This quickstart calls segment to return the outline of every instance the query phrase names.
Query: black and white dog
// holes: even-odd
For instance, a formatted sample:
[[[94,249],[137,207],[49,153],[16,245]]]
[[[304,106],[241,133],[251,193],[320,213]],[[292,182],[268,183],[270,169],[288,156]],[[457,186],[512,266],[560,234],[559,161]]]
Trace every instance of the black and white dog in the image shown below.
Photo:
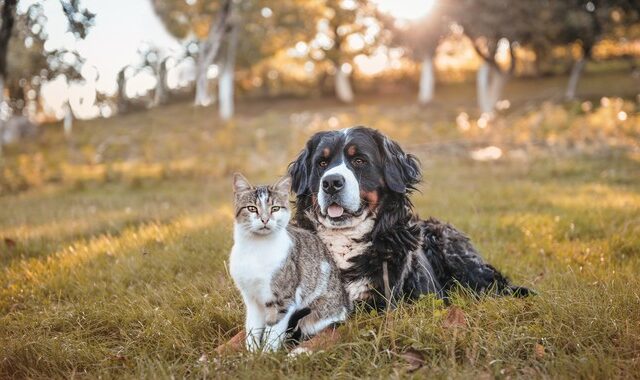
[[[421,220],[414,211],[409,196],[421,179],[421,172],[418,161],[413,155],[405,153],[398,144],[374,129],[355,127],[339,131],[321,132],[314,135],[296,160],[289,165],[289,172],[293,180],[293,190],[297,196],[295,221],[299,226],[316,231],[331,251],[342,272],[350,298],[354,301],[364,301],[374,307],[385,307],[388,300],[413,299],[426,292],[444,296],[457,283],[478,293],[487,292],[525,296],[531,293],[527,288],[512,285],[505,276],[484,261],[465,235],[450,225],[434,219]]]

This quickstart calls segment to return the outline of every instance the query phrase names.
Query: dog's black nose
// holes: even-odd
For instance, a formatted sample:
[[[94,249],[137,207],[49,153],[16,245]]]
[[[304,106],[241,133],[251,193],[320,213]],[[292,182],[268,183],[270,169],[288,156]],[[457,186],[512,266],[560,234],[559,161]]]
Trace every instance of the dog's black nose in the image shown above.
[[[322,181],[322,187],[324,191],[330,195],[336,194],[339,191],[344,187],[345,180],[343,176],[339,174],[331,174],[324,177]]]

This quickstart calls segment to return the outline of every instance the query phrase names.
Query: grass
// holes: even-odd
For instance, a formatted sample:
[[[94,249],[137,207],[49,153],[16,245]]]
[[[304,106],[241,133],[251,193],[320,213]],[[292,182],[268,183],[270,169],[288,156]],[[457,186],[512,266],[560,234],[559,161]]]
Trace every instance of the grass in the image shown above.
[[[423,109],[393,101],[366,101],[356,107],[298,103],[256,105],[227,126],[216,122],[213,109],[195,110],[185,104],[111,119],[78,123],[72,141],[66,141],[57,126],[48,127],[36,142],[8,147],[2,166],[0,208],[0,303],[0,377],[178,378],[187,377],[245,378],[369,377],[500,378],[525,377],[582,378],[638,377],[640,366],[640,124],[637,102],[612,99],[601,103],[594,99],[592,111],[580,103],[515,106],[486,128],[480,128],[471,114],[469,125],[455,121],[464,105]],[[389,133],[422,160],[425,182],[414,196],[417,212],[450,221],[470,235],[486,258],[518,283],[535,288],[540,295],[529,299],[493,298],[473,299],[459,291],[452,304],[464,317],[451,323],[453,310],[431,296],[388,313],[369,313],[359,310],[343,328],[346,338],[333,349],[293,360],[283,354],[214,356],[213,349],[236,331],[243,321],[242,303],[225,268],[231,242],[230,172],[242,170],[258,181],[270,181],[283,172],[311,132],[358,123],[366,124]],[[468,151],[491,144],[503,149],[500,160],[485,162],[470,160]],[[621,110],[630,116],[624,121],[616,118]],[[425,360],[416,365],[411,354]]]

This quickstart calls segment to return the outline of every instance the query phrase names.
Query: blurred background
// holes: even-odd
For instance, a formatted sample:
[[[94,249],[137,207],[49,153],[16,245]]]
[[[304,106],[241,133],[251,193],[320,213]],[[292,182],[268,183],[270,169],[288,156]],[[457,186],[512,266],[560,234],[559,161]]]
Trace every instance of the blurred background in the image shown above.
[[[362,124],[382,130],[422,158],[427,168],[437,160],[468,162],[513,162],[526,169],[536,158],[551,159],[564,155],[587,155],[598,160],[616,154],[637,163],[640,131],[640,3],[635,0],[526,0],[325,0],[321,1],[273,0],[9,0],[1,2],[0,47],[0,194],[9,195],[51,187],[69,189],[98,189],[109,183],[144,185],[180,180],[215,181],[241,169],[264,180],[282,173],[313,132]]]
[[[309,376],[369,378],[399,376],[390,347],[422,349],[430,377],[491,378],[635,377],[639,371],[640,261],[640,1],[631,0],[0,0],[0,355],[0,378],[115,377],[157,378],[207,376],[242,378],[270,372],[273,378]],[[367,314],[353,322],[350,343],[329,356],[312,356],[311,363],[258,357],[207,362],[206,356],[242,323],[242,304],[224,267],[232,241],[231,172],[242,171],[253,182],[269,183],[283,173],[314,132],[363,125],[381,130],[422,161],[424,180],[412,197],[417,213],[449,221],[470,235],[485,258],[519,284],[534,288],[542,295],[531,302],[506,298],[463,304],[471,334],[442,329],[443,305],[429,300],[388,317]]]
[[[635,0],[533,0],[514,2],[503,0],[343,0],[304,1],[294,0],[112,0],[10,0],[1,2],[0,51],[0,194],[15,194],[50,184],[79,185],[181,178],[217,178],[239,169],[258,174],[281,173],[311,134],[319,130],[342,128],[362,124],[381,129],[413,151],[489,162],[509,158],[525,161],[538,154],[618,152],[637,154],[640,116],[640,3]]]
[[[585,1],[529,0],[515,3],[503,0],[325,0],[321,1],[117,0],[107,2],[96,0],[15,0],[2,2],[2,27],[0,37],[0,78],[2,85],[2,142],[8,144],[35,131],[37,126],[62,120],[66,133],[71,134],[74,119],[106,118],[182,103],[217,109],[218,117],[209,121],[212,128],[255,104],[274,106],[291,99],[301,100],[299,111],[319,104],[361,104],[403,97],[403,103],[425,105],[424,113],[459,107],[473,118],[484,113],[483,125],[497,111],[550,100],[556,102],[580,98],[598,102],[601,96],[620,97],[636,102],[640,84],[640,43],[639,4],[636,0]]]

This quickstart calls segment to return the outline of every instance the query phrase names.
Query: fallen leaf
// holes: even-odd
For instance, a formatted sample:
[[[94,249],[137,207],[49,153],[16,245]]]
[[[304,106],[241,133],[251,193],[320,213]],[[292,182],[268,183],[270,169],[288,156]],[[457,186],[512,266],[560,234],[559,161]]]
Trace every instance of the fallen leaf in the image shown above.
[[[11,249],[15,248],[17,244],[15,240],[8,238],[4,238],[4,242],[6,246],[10,249]]]
[[[128,358],[126,356],[119,354],[113,354],[115,355],[111,355],[111,360],[118,361],[120,361],[124,362],[128,361]]]
[[[423,354],[421,352],[411,348],[410,348],[400,355],[407,363],[406,370],[409,372],[413,372],[419,369],[424,366],[425,362]]]
[[[443,322],[443,328],[451,328],[466,327],[466,318],[463,310],[456,306],[451,306],[448,310],[448,312]]]
[[[546,354],[544,346],[538,343],[536,343],[534,347],[534,354],[536,358],[536,359],[540,359],[544,358],[545,354]]]

